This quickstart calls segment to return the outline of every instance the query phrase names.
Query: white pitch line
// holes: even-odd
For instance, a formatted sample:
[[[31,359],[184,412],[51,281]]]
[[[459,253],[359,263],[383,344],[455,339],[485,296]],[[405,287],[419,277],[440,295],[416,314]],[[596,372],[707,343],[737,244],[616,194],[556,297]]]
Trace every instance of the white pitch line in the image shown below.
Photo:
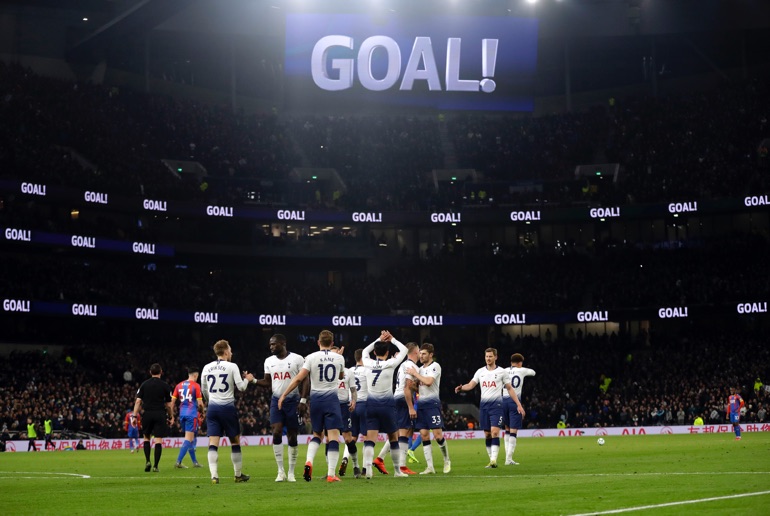
[[[0,471],[0,475],[10,475],[14,478],[40,478],[44,476],[49,476],[53,478],[64,476],[77,477],[86,479],[91,477],[90,475],[78,474],[74,473],[58,472],[28,472],[6,471]],[[17,475],[36,475],[33,477],[20,477]]]
[[[683,505],[725,500],[732,499],[766,495],[770,495],[770,491],[755,492],[733,495],[729,495],[718,497],[713,497],[658,504],[603,511],[570,515],[573,516],[594,516],[610,514],[614,514],[653,509]]]

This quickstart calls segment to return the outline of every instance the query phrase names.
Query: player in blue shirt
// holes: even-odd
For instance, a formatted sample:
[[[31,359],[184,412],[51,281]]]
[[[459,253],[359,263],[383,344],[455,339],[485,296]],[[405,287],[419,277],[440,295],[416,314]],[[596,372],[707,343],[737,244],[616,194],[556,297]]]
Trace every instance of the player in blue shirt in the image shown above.
[[[180,399],[179,416],[179,423],[181,428],[185,433],[185,440],[180,450],[175,466],[177,468],[187,468],[181,463],[185,455],[189,452],[194,468],[200,468],[201,467],[197,460],[195,452],[194,440],[196,439],[199,410],[202,416],[204,411],[204,407],[200,385],[197,382],[199,375],[199,371],[197,367],[188,367],[188,379],[177,384],[172,395],[172,406],[176,406],[176,401]]]
[[[741,431],[740,424],[741,410],[744,406],[744,401],[740,395],[738,387],[734,387],[731,394],[728,399],[727,410],[726,410],[728,419],[733,425],[736,440],[741,440]]]

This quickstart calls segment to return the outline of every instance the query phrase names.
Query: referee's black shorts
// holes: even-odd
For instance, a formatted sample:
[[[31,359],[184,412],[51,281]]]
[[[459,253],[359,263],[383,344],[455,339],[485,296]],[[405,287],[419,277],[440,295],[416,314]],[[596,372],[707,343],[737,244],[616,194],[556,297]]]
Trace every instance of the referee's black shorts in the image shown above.
[[[143,436],[148,437],[153,436],[157,438],[163,438],[169,436],[169,428],[167,420],[167,413],[164,409],[160,411],[145,411],[145,412],[142,418]]]

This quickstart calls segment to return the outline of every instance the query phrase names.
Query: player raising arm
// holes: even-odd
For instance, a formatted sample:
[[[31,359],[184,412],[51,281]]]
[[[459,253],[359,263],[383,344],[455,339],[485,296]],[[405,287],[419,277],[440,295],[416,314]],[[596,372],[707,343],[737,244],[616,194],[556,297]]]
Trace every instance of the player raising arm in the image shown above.
[[[477,370],[473,378],[469,383],[460,385],[455,388],[456,393],[473,390],[477,385],[481,386],[480,414],[479,416],[481,427],[484,431],[486,439],[486,445],[489,461],[486,468],[497,468],[497,458],[499,451],[499,440],[500,428],[503,422],[502,397],[502,388],[506,389],[516,405],[518,413],[524,416],[525,412],[510,382],[510,378],[506,370],[497,366],[497,349],[488,347],[485,351],[485,366]]]
[[[419,357],[421,365],[418,369],[414,367],[408,368],[406,372],[414,377],[418,383],[419,395],[419,403],[416,412],[416,417],[415,428],[419,430],[423,446],[423,451],[426,462],[426,469],[419,474],[435,474],[432,452],[431,433],[439,446],[443,457],[443,473],[451,473],[451,464],[446,441],[443,436],[443,423],[439,393],[442,368],[434,359],[435,348],[431,343],[424,343],[420,346]]]

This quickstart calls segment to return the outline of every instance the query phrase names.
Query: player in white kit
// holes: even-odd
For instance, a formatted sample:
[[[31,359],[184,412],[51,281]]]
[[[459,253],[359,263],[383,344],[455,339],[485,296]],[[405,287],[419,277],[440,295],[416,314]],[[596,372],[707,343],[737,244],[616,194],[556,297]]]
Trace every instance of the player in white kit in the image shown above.
[[[503,398],[503,412],[505,431],[503,438],[503,444],[505,452],[505,465],[519,465],[513,460],[513,456],[517,443],[517,431],[523,427],[523,419],[516,409],[515,404],[506,389],[502,390]],[[523,367],[524,356],[518,353],[514,353],[511,357],[511,367],[507,369],[511,380],[511,384],[520,402],[524,378],[531,376],[535,376],[536,372],[532,369]]]
[[[397,438],[397,433],[395,401],[393,395],[393,377],[399,364],[406,358],[407,348],[387,331],[382,331],[380,338],[367,346],[363,351],[363,363],[367,370],[366,375],[368,393],[367,408],[367,436],[364,445],[364,467],[366,478],[371,480],[374,454],[374,444],[380,431],[387,433],[391,448],[391,455],[395,468],[395,477],[403,477],[408,475],[400,471],[400,456]],[[398,348],[398,356],[389,357],[389,351],[391,342]],[[373,351],[377,359],[369,358]]]
[[[287,481],[295,482],[295,467],[298,454],[298,443],[297,439],[299,424],[298,408],[300,403],[305,403],[309,385],[307,380],[303,381],[299,387],[288,393],[282,409],[278,409],[278,400],[301,369],[304,363],[304,358],[297,354],[288,351],[286,345],[286,337],[281,334],[275,334],[270,338],[269,345],[272,355],[267,358],[264,363],[264,378],[257,381],[257,386],[272,387],[272,394],[270,408],[270,420],[273,439],[273,447],[274,455],[278,468],[277,482]],[[288,473],[284,470],[282,437],[284,428],[286,428],[288,443]]]
[[[218,463],[218,450],[221,436],[227,436],[231,442],[231,459],[233,464],[236,483],[248,481],[250,477],[242,473],[242,456],[240,444],[240,423],[235,404],[235,389],[242,391],[246,389],[249,383],[256,383],[256,380],[251,373],[244,371],[245,378],[242,377],[238,366],[231,361],[233,354],[228,341],[224,340],[218,340],[213,347],[217,360],[208,364],[203,368],[201,378],[201,388],[204,398],[208,399],[207,422],[207,432],[209,436],[208,462],[213,484],[219,484]]]
[[[503,423],[502,394],[503,388],[507,390],[517,407],[517,411],[523,416],[525,413],[510,382],[510,378],[506,369],[497,366],[497,349],[488,347],[485,351],[485,366],[477,370],[473,378],[469,383],[460,385],[455,388],[456,393],[473,390],[478,384],[481,388],[480,414],[479,418],[481,428],[485,431],[487,453],[490,458],[486,468],[497,468],[497,459],[499,451],[499,440],[500,429]]]
[[[431,433],[435,439],[443,456],[443,473],[451,473],[451,465],[446,440],[443,436],[443,422],[439,394],[440,390],[441,366],[434,359],[435,348],[431,343],[423,343],[420,347],[420,369],[413,367],[407,369],[407,373],[413,376],[418,383],[419,395],[419,403],[416,412],[415,428],[420,431],[423,447],[423,451],[427,466],[420,474],[435,474],[432,452]]]
[[[298,386],[306,377],[310,376],[310,409],[313,437],[308,445],[307,455],[303,478],[309,482],[312,478],[313,461],[324,436],[324,428],[329,443],[327,457],[327,482],[339,482],[336,472],[336,467],[339,460],[339,438],[342,421],[337,392],[340,380],[344,379],[344,358],[332,350],[333,343],[333,334],[328,329],[320,332],[318,340],[319,350],[307,356],[301,369],[278,400],[278,408],[281,409],[288,393]]]

